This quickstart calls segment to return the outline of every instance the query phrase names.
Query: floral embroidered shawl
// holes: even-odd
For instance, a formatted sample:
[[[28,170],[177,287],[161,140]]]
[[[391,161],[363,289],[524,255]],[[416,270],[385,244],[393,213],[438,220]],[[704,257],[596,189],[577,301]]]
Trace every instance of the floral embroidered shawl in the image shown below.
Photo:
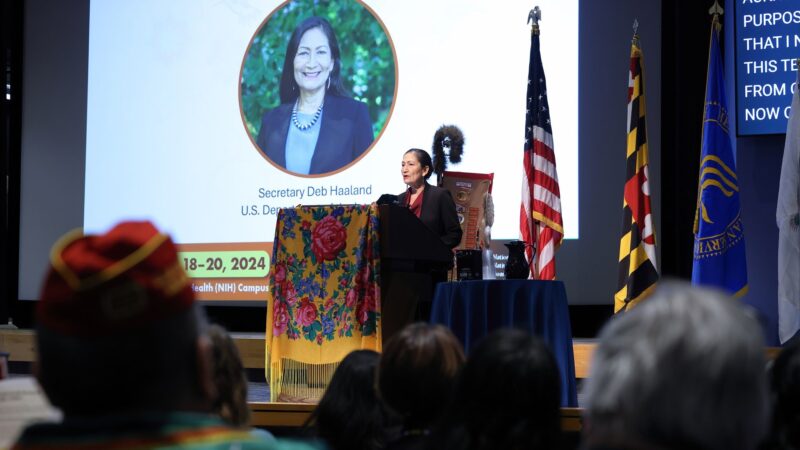
[[[378,207],[369,205],[346,205],[342,206],[305,206],[279,210],[271,266],[267,313],[266,356],[266,376],[270,385],[271,401],[313,401],[319,398],[338,364],[350,351],[361,349],[381,350],[381,319],[379,279]]]

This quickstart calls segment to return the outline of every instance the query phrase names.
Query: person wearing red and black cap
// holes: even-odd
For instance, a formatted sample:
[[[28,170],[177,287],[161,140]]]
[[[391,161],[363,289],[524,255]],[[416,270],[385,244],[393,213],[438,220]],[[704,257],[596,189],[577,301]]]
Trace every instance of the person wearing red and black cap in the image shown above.
[[[200,306],[195,303],[190,283],[179,262],[176,247],[168,236],[159,232],[150,222],[124,222],[102,235],[69,234],[56,243],[51,253],[50,264],[37,307],[37,377],[53,405],[61,409],[64,417],[61,423],[31,425],[23,433],[13,449],[65,448],[164,449],[178,448],[305,449],[304,444],[267,442],[246,431],[231,428],[210,412],[215,395],[209,341],[205,333],[206,322]]]

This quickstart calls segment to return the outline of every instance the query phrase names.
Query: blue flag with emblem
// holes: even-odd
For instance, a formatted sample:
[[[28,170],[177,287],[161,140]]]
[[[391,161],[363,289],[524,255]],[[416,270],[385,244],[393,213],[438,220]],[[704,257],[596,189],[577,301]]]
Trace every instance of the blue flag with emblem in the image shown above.
[[[729,131],[728,112],[725,91],[723,64],[719,42],[720,19],[715,15],[712,22],[706,87],[697,206],[694,225],[694,240],[692,284],[719,287],[737,296],[742,295],[748,290],[744,234],[741,215],[738,180]]]

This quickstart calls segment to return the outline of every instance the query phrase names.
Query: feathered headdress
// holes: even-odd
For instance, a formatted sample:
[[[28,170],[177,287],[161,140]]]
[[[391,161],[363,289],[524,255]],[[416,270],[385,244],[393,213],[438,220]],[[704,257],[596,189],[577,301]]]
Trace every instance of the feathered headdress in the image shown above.
[[[449,161],[455,164],[460,162],[463,153],[464,137],[460,129],[454,125],[442,125],[436,132],[433,139],[432,149],[433,157],[433,170],[437,175],[437,179],[441,180],[442,174],[446,169],[448,156],[445,152],[445,148],[449,148]]]

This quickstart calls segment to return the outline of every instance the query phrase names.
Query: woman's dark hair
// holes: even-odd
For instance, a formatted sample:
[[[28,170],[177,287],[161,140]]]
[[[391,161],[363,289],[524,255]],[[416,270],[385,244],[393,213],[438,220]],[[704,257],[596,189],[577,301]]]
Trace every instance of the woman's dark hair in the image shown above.
[[[771,433],[766,448],[793,449],[800,448],[800,341],[796,341],[783,349],[772,365],[770,381],[773,404],[773,421]]]
[[[461,344],[445,326],[422,323],[415,323],[406,327],[388,341],[384,347],[378,371],[378,391],[386,405],[402,417],[405,429],[428,428],[439,419],[442,410],[449,400],[454,381],[465,360]]]
[[[198,337],[205,332],[205,314],[198,305],[189,310],[150,324],[144,324],[129,330],[99,339],[71,336],[49,329],[41,323],[37,324],[36,339],[40,372],[39,380],[51,403],[62,411],[66,417],[77,416],[106,416],[110,414],[126,414],[139,411],[171,411],[196,404],[200,396],[205,396],[198,372]],[[102,289],[113,290],[113,281],[102,285]]]
[[[433,173],[433,165],[431,157],[429,153],[424,150],[416,148],[412,148],[408,150],[403,154],[413,153],[417,159],[421,167],[428,167],[428,173],[424,177],[425,180],[429,179]]]
[[[350,353],[342,360],[335,372],[321,400],[307,421],[306,426],[311,428],[315,435],[325,440],[332,450],[361,449],[376,449],[383,448],[386,417],[382,404],[376,395],[375,386],[376,371],[380,355],[372,350],[359,350]]]
[[[329,76],[330,84],[327,90],[327,94],[349,97],[342,84],[341,75],[341,59],[339,46],[333,29],[328,21],[320,17],[313,16],[304,20],[294,29],[287,45],[286,54],[280,84],[280,95],[281,103],[293,103],[299,95],[299,88],[294,78],[294,60],[303,35],[308,31],[314,28],[320,28],[327,38],[331,52],[331,56],[334,66]]]
[[[212,410],[227,423],[235,427],[249,427],[250,411],[247,402],[247,380],[245,370],[237,348],[232,338],[224,328],[218,325],[210,325],[207,332],[212,345],[213,369],[213,378],[217,391],[217,398],[213,401]]]
[[[543,341],[520,330],[500,330],[489,335],[475,346],[458,379],[452,401],[443,415],[444,421],[432,437],[433,448],[452,449],[557,449],[560,430],[560,394],[559,371],[554,357]]]

